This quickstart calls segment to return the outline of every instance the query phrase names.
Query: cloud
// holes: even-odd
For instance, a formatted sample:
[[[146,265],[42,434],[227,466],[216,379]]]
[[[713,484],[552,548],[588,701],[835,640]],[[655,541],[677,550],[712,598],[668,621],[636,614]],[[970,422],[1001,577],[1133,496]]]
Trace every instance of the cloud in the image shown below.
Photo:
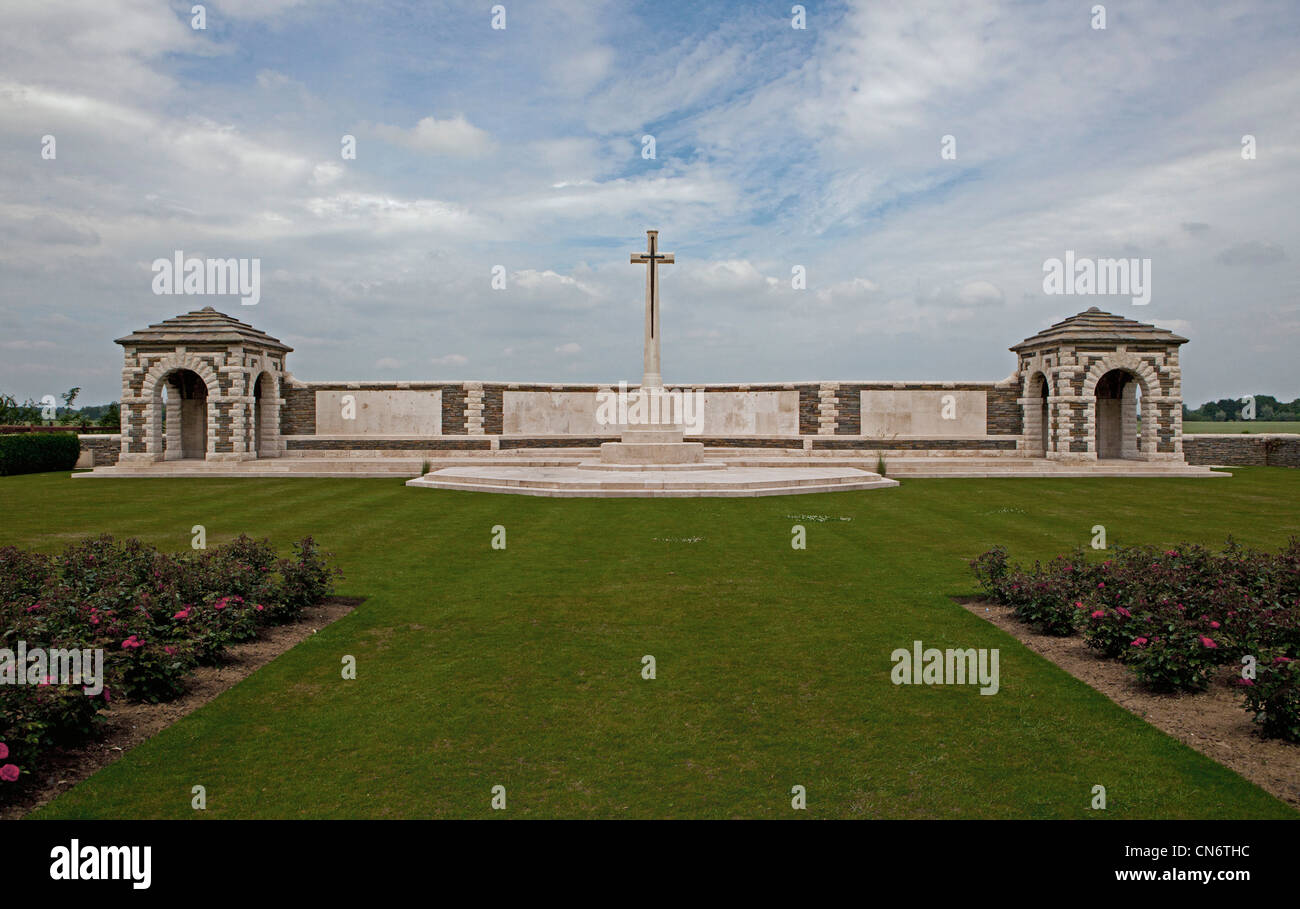
[[[401,360],[390,357],[382,357],[374,362],[374,368],[381,370],[393,370],[400,369],[403,365]]]
[[[879,286],[872,280],[860,277],[855,277],[849,280],[835,283],[827,287],[817,290],[816,295],[818,300],[823,303],[842,302],[863,302],[875,295],[879,290]]]
[[[699,266],[687,266],[687,276],[692,284],[701,284],[714,289],[749,290],[753,291],[765,288],[770,283],[758,268],[748,260],[734,259],[730,260],[711,261]]]
[[[582,349],[580,345],[576,342],[569,342],[555,347],[555,352],[563,355],[570,356],[580,353]]]
[[[649,226],[678,260],[664,271],[664,356],[673,380],[718,382],[832,378],[980,379],[1006,375],[1007,345],[1085,307],[1042,294],[1042,261],[1069,248],[1096,257],[1137,248],[1153,258],[1157,294],[1137,318],[1196,325],[1183,370],[1185,398],[1213,398],[1242,382],[1295,398],[1300,381],[1286,354],[1300,344],[1299,267],[1279,243],[1296,232],[1300,173],[1300,72],[1288,64],[1300,10],[1282,3],[1255,5],[1249,17],[1223,3],[1171,20],[1156,3],[1126,4],[1123,26],[1099,35],[1067,7],[986,0],[954,7],[936,2],[833,4],[811,10],[809,29],[797,32],[769,9],[698,10],[662,29],[664,11],[607,0],[543,0],[495,33],[480,15],[440,14],[433,29],[395,5],[211,0],[206,33],[188,28],[188,6],[145,0],[0,3],[0,327],[0,334],[57,338],[60,355],[32,354],[57,369],[37,381],[0,356],[0,389],[25,397],[46,384],[84,385],[86,401],[119,396],[120,352],[110,339],[175,313],[173,305],[148,293],[148,262],[171,251],[262,258],[267,292],[250,321],[296,347],[289,367],[306,379],[363,378],[387,359],[437,369],[419,339],[440,337],[484,379],[609,381],[640,370],[643,269],[627,265]],[[1233,139],[1246,130],[1269,138],[1265,155],[1244,162]],[[361,140],[359,160],[340,159],[341,134]],[[511,277],[507,291],[492,291],[488,275],[500,263]],[[58,160],[40,159],[38,138],[57,135]],[[792,292],[790,266],[806,266],[809,291]],[[958,160],[940,159],[939,137],[956,135]],[[658,158],[642,159],[640,136],[655,134]]]
[[[0,223],[0,235],[6,236],[10,242],[23,242],[36,244],[93,247],[100,243],[101,237],[94,229],[80,227],[61,218],[48,215],[38,215],[30,218],[13,220],[8,223]]]
[[[374,127],[375,133],[385,140],[416,151],[467,158],[480,157],[488,154],[494,149],[494,143],[487,132],[473,125],[461,114],[453,118],[440,121],[431,116],[423,118],[411,129],[381,124]]]
[[[456,366],[468,364],[469,360],[466,356],[454,353],[432,359],[429,361],[435,365],[445,366],[450,365]]]
[[[58,345],[53,342],[45,340],[37,340],[16,339],[0,342],[0,349],[9,350],[50,350],[57,349]]]
[[[1265,241],[1246,241],[1223,250],[1216,257],[1217,262],[1230,266],[1259,266],[1272,265],[1284,261],[1287,257],[1283,249],[1277,244]]]
[[[965,305],[983,305],[1003,302],[1004,298],[1002,291],[990,282],[984,281],[973,281],[963,285],[957,293],[958,300]]]

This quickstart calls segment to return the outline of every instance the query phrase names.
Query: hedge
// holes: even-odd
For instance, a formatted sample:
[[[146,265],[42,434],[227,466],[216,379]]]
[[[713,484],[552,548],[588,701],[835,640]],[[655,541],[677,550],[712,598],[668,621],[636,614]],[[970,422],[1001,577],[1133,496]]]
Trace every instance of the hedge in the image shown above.
[[[0,476],[52,471],[71,470],[77,462],[80,451],[80,440],[74,433],[25,433],[0,435]]]

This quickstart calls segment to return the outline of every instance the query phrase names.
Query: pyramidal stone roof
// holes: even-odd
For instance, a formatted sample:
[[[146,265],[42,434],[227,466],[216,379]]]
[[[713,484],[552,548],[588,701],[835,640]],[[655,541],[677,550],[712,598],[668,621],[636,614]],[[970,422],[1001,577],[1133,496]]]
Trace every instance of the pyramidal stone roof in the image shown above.
[[[165,344],[178,345],[197,343],[246,344],[288,352],[293,350],[280,341],[249,325],[207,306],[199,310],[185,313],[152,325],[115,340],[121,345]]]
[[[1153,343],[1176,345],[1187,343],[1187,339],[1165,329],[1105,312],[1096,307],[1092,308],[1063,320],[1011,347],[1014,352],[1045,346],[1094,342],[1101,343]]]

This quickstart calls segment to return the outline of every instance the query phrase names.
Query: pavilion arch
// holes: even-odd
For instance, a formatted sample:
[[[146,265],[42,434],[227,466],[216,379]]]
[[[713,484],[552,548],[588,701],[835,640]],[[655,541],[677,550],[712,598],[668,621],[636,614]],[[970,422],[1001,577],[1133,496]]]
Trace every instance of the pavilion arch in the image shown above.
[[[176,460],[186,457],[207,457],[214,449],[215,404],[220,395],[220,384],[211,364],[191,354],[174,353],[162,358],[151,366],[141,387],[141,396],[144,400],[145,430],[145,451],[154,459]],[[194,383],[188,376],[194,376],[201,384],[202,395],[193,394]],[[163,394],[165,386],[170,388],[165,404]]]
[[[1018,357],[1016,376],[1022,381],[1022,393],[1018,401],[1022,423],[1018,451],[1025,456],[1038,456],[1042,449],[1042,401],[1035,374],[1041,372],[1048,379],[1048,423],[1045,456],[1050,459],[1086,461],[1104,457],[1123,457],[1147,460],[1182,460],[1181,421],[1181,372],[1178,349],[1188,341],[1170,331],[1092,307],[1054,324],[1010,348]],[[1137,438],[1139,389],[1141,393],[1141,443]],[[1099,426],[1103,444],[1104,451],[1098,451]]]
[[[280,411],[280,377],[269,369],[262,369],[253,374],[250,382],[249,393],[253,399],[252,408],[249,448],[258,458],[276,456],[279,437]]]
[[[1148,363],[1133,354],[1118,352],[1103,357],[1091,365],[1084,378],[1081,395],[1088,414],[1087,423],[1091,430],[1088,445],[1097,458],[1150,459],[1156,451],[1158,422],[1154,403],[1160,392],[1159,378]],[[1137,441],[1138,417],[1137,393],[1140,388],[1145,411],[1141,423],[1141,445]]]
[[[285,445],[278,423],[284,402],[281,395],[288,376],[284,360],[292,349],[273,337],[209,306],[153,324],[116,340],[123,347],[121,461],[149,462],[180,457],[200,457],[208,461],[238,461],[281,456]],[[165,413],[162,404],[164,387],[174,390]],[[173,407],[172,397],[181,399],[179,412]],[[201,435],[203,440],[197,452],[195,439]],[[202,408],[194,402],[204,397]]]
[[[1026,402],[1023,407],[1025,454],[1030,457],[1045,457],[1050,446],[1051,432],[1050,399],[1052,395],[1050,377],[1041,369],[1036,369],[1026,375],[1022,398]]]

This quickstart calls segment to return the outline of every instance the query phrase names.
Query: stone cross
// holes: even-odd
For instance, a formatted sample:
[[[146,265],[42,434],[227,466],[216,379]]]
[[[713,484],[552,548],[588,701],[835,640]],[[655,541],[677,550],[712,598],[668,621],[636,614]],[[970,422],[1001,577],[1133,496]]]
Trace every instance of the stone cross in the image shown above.
[[[657,252],[657,230],[647,230],[647,252],[631,254],[630,264],[647,264],[645,335],[643,388],[661,387],[659,324],[659,290],[657,269],[660,264],[674,264],[674,254]]]

